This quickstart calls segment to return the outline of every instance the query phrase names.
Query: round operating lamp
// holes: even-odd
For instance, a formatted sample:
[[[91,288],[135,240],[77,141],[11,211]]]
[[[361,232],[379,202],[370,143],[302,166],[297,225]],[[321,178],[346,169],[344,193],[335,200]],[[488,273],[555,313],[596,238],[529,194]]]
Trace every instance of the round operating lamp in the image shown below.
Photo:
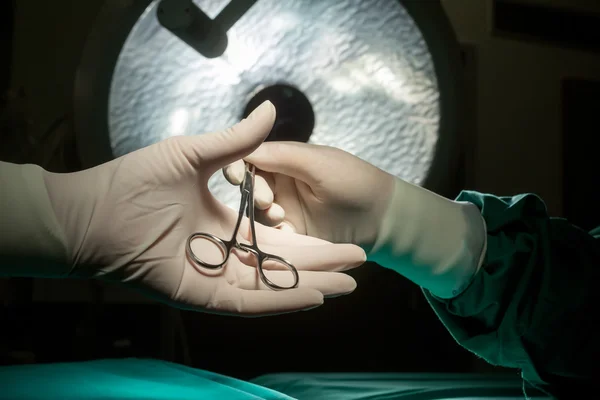
[[[75,113],[79,155],[85,167],[93,166],[173,136],[202,134],[227,128],[244,117],[264,100],[270,100],[276,105],[278,117],[268,140],[293,140],[341,148],[399,177],[416,184],[435,187],[454,166],[458,142],[460,107],[459,59],[456,42],[439,3],[391,0],[149,0],[111,1],[106,2],[87,41],[75,84]],[[209,183],[211,191],[226,204],[236,208],[239,192],[225,181],[221,174],[216,174]]]

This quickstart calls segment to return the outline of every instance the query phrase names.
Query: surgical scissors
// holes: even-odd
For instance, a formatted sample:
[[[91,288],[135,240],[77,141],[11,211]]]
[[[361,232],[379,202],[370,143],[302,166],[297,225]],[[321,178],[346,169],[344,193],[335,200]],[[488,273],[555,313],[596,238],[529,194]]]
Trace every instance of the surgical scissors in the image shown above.
[[[268,287],[273,290],[282,290],[291,289],[297,287],[299,282],[299,275],[297,270],[293,264],[281,257],[261,251],[258,246],[256,235],[254,215],[254,200],[253,202],[254,191],[255,165],[246,164],[244,179],[241,185],[241,199],[238,217],[231,239],[224,240],[212,234],[204,232],[198,232],[191,234],[188,238],[186,245],[186,252],[190,259],[199,266],[205,268],[214,270],[222,268],[226,265],[233,249],[238,249],[251,254],[256,258],[258,271],[261,281]],[[223,255],[223,259],[220,263],[212,264],[204,261],[193,252],[191,245],[194,239],[203,239],[208,241],[217,246]],[[267,261],[276,262],[292,273],[293,279],[293,284],[289,286],[281,286],[271,281],[265,274],[263,268],[263,264]],[[251,239],[251,244],[240,243],[237,239],[238,232],[245,213],[249,219]]]

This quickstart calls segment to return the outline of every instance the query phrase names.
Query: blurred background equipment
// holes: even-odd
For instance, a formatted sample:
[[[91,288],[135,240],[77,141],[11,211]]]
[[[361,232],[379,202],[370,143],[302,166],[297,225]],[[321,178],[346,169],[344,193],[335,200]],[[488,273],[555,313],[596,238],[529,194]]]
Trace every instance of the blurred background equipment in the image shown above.
[[[156,0],[142,9],[140,0],[132,7],[117,6],[120,2],[107,1],[86,44],[75,87],[74,111],[77,125],[79,153],[85,166],[95,165],[175,135],[192,135],[224,129],[241,119],[264,100],[269,99],[277,106],[278,118],[270,140],[294,140],[339,147],[411,182],[423,184],[431,174],[453,173],[451,156],[457,151],[458,137],[456,110],[464,101],[456,88],[461,82],[448,74],[459,70],[458,47],[439,4],[411,5],[436,23],[436,31],[429,44],[404,3],[393,0],[345,0],[334,3],[317,0],[233,0]],[[240,192],[227,183],[221,174],[216,174],[209,184],[212,192],[221,200],[234,208]],[[440,120],[444,102],[447,118]],[[434,164],[436,158],[443,160],[443,168]]]

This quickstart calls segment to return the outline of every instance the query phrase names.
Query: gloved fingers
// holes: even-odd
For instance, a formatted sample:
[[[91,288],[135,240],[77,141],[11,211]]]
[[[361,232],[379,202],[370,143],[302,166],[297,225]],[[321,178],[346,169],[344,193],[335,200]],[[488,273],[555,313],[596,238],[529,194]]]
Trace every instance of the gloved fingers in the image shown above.
[[[260,223],[269,227],[277,227],[283,223],[285,216],[285,212],[282,207],[275,203],[272,203],[269,207],[264,210],[255,209],[255,220]]]
[[[257,236],[257,240],[261,248],[266,245],[275,246],[297,246],[295,247],[309,246],[330,245],[331,243],[325,240],[313,237],[282,230],[272,227],[265,226],[260,223],[255,223],[255,231]],[[249,220],[245,217],[240,227],[240,232],[244,242],[248,242],[250,238]]]
[[[229,285],[222,285],[215,293],[210,303],[206,306],[207,311],[223,314],[228,314],[251,317],[273,315],[311,309],[322,305],[324,301],[324,296],[320,291],[309,288],[300,288],[281,291],[265,290],[249,290]]]
[[[270,212],[268,216],[262,220],[263,216],[262,213],[259,222],[263,223],[268,226],[274,226],[283,231],[297,233],[307,234],[306,217],[299,199],[307,199],[316,197],[309,186],[303,182],[298,180],[292,181],[284,177],[281,180],[277,197],[272,204],[271,208],[276,206],[281,209],[282,214],[279,214],[279,210]],[[287,204],[285,209],[277,203]],[[289,192],[292,188],[296,192]],[[294,188],[290,187],[293,182]]]
[[[360,266],[366,261],[366,255],[363,249],[352,244],[328,244],[330,245],[306,246],[302,247],[294,246],[262,246],[262,250],[267,253],[277,255],[291,262],[298,270],[313,271],[326,271],[333,272],[350,270]],[[274,262],[266,261],[263,266],[266,269],[281,268],[282,265]]]
[[[233,185],[237,186],[241,184],[243,180],[245,171],[245,165],[244,161],[240,159],[230,164],[223,168],[223,173],[226,180]]]
[[[272,190],[264,177],[260,175],[255,175],[254,186],[254,205],[256,209],[261,210],[265,210],[269,208],[273,202],[274,198],[274,195]]]
[[[321,164],[328,161],[327,157],[315,157],[316,146],[297,142],[269,142],[261,144],[255,151],[244,159],[264,171],[286,175],[302,181],[312,186],[318,183],[320,177],[324,175],[327,167]]]
[[[273,202],[274,196],[273,188],[274,186],[273,174],[257,171],[255,175],[254,190],[254,204],[257,210],[265,210],[269,208]],[[238,160],[222,169],[226,180],[233,185],[238,186],[242,183],[245,171],[245,164],[243,160]]]
[[[299,276],[298,287],[314,289],[319,291],[326,297],[334,297],[348,294],[354,291],[356,287],[356,281],[350,276],[342,273],[334,272],[299,271]],[[251,267],[246,267],[243,272],[239,272],[237,284],[239,288],[248,290],[252,289],[257,290],[271,290],[260,278],[258,269]],[[288,287],[294,283],[294,277],[291,271],[269,270],[264,269],[264,273],[267,279],[279,286]]]
[[[306,231],[304,221],[304,213],[299,199],[299,195],[295,180],[287,176],[281,175],[277,175],[275,182],[275,197],[274,201],[284,209],[286,222],[292,225],[297,233],[306,234]]]
[[[293,265],[300,271],[323,271],[334,272],[350,270],[363,264],[366,260],[365,252],[359,247],[351,244],[336,244],[309,246],[285,245],[275,246],[271,245],[259,244],[259,247],[264,253],[271,254],[281,257]],[[251,253],[235,250],[235,254],[240,261],[245,264],[251,266],[256,266],[256,261]],[[263,265],[264,270],[283,270],[286,268],[282,264],[274,261],[266,260]]]
[[[276,111],[274,106],[270,101],[266,101],[259,106],[245,119],[230,128],[223,131],[184,137],[180,140],[186,144],[180,149],[194,168],[201,169],[210,176],[218,170],[246,156],[256,149],[266,138],[272,129],[276,116]]]
[[[262,176],[263,178],[266,182],[273,193],[275,193],[275,181],[274,174],[258,169],[256,169],[256,175]]]
[[[281,223],[276,226],[276,228],[282,231],[292,233],[296,233],[296,229],[295,228],[291,223],[286,221],[282,221]]]
[[[282,291],[244,289],[238,286],[240,270],[248,270],[248,275],[256,275],[256,269],[242,264],[234,255],[224,269],[212,271],[200,270],[191,266],[186,267],[177,291],[166,300],[173,305],[185,310],[195,310],[224,315],[246,316],[250,317],[271,315],[311,309],[323,304],[324,296],[320,291],[309,287],[303,287]],[[341,282],[339,291],[344,288],[343,283],[350,289],[351,284]]]

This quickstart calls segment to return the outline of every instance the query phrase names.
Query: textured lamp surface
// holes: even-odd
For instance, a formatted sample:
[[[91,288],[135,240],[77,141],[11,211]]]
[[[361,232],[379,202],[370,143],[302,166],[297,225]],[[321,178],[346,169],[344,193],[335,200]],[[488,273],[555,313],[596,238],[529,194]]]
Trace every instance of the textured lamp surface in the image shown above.
[[[265,87],[277,84],[292,85],[305,95],[311,104],[315,118],[314,130],[308,142],[341,148],[393,174],[420,185],[427,176],[435,154],[440,122],[439,91],[431,55],[418,27],[398,0],[342,0],[334,1],[312,0],[259,0],[227,31],[228,47],[223,55],[210,59],[202,56],[159,24],[156,14],[158,2],[151,3],[141,16],[129,35],[118,59],[111,84],[108,113],[110,141],[114,156],[120,156],[174,135],[194,135],[227,128],[243,117],[244,109],[254,94]],[[229,185],[219,173],[208,184],[216,198],[235,208],[240,192]],[[213,19],[227,4],[229,0],[195,0],[195,4]]]

